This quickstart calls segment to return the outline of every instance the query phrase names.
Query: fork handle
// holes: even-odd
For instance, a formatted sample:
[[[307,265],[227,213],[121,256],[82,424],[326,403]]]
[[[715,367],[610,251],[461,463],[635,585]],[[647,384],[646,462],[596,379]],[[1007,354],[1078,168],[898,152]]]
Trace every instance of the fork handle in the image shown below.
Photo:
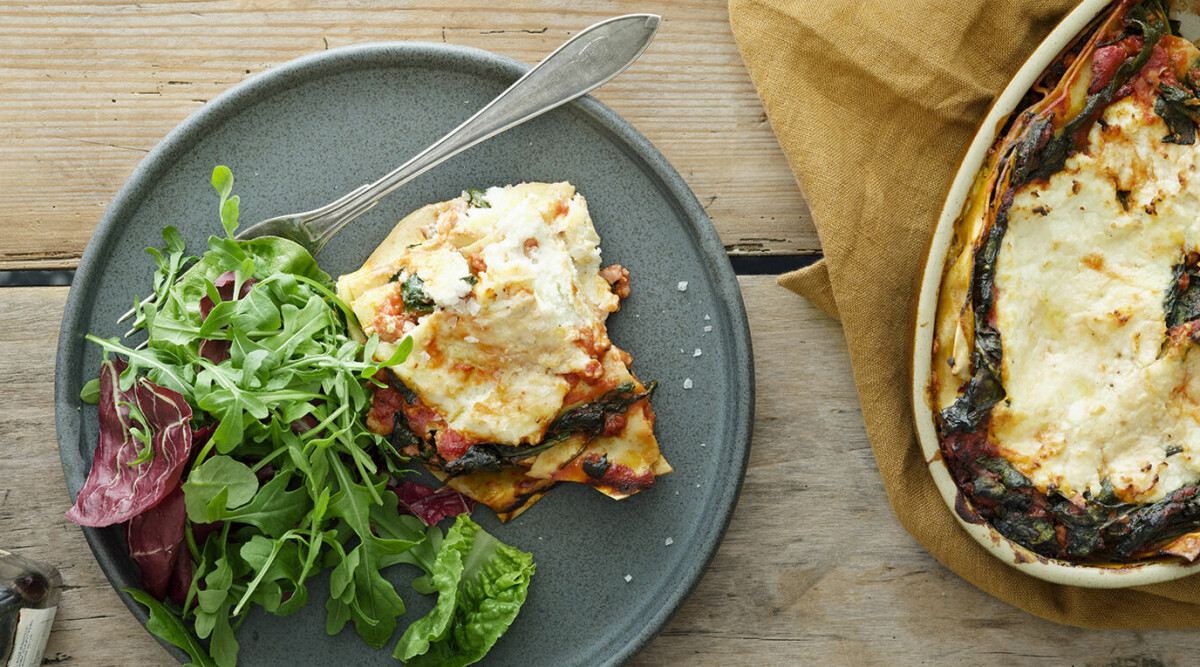
[[[329,205],[302,215],[305,235],[312,239],[315,254],[344,225],[373,206],[381,198],[407,182],[453,156],[499,133],[584,95],[617,76],[636,60],[647,47],[657,31],[661,17],[651,14],[631,14],[605,20],[588,27],[554,51],[478,112],[413,158],[377,181],[359,188]]]

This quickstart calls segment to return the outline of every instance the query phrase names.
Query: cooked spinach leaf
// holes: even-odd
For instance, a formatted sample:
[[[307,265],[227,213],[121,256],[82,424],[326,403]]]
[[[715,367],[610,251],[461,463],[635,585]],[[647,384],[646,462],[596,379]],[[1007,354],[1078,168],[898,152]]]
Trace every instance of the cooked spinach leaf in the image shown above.
[[[604,454],[598,459],[589,458],[583,461],[581,466],[584,472],[590,477],[594,479],[601,479],[607,472],[611,464],[607,459],[607,454]]]
[[[1165,10],[1158,0],[1153,0],[1142,5],[1137,5],[1130,9],[1127,17],[1128,25],[1140,31],[1144,39],[1142,48],[1134,58],[1124,61],[1118,68],[1110,82],[1102,89],[1088,97],[1083,110],[1045,140],[1039,149],[1030,150],[1023,145],[1021,150],[1028,153],[1029,157],[1017,163],[1013,175],[1013,188],[1036,178],[1048,178],[1062,169],[1067,158],[1077,149],[1076,139],[1086,136],[1085,129],[1089,127],[1102,110],[1112,102],[1117,91],[1146,64],[1152,54],[1153,48],[1170,29]],[[1025,140],[1032,141],[1045,134],[1049,126],[1040,126],[1035,122]]]
[[[469,206],[476,208],[490,208],[491,206],[485,196],[487,191],[479,188],[469,188],[466,190]]]
[[[1200,100],[1191,91],[1184,88],[1160,83],[1159,88],[1160,94],[1154,103],[1154,110],[1166,123],[1170,132],[1162,141],[1168,143],[1192,145],[1195,141],[1197,121],[1200,121]]]
[[[433,299],[425,292],[423,279],[414,273],[407,278],[401,285],[400,291],[403,302],[403,312],[431,312],[435,306]]]
[[[651,381],[643,392],[636,392],[633,382],[626,382],[607,392],[597,400],[566,410],[558,415],[547,430],[547,439],[568,435],[572,433],[583,433],[591,437],[597,436],[603,433],[609,415],[622,414],[634,403],[651,396],[657,387],[657,381]]]
[[[496,445],[486,444],[478,444],[470,446],[462,456],[452,461],[447,462],[442,466],[446,471],[456,474],[472,472],[483,470],[498,472],[504,460],[496,451]]]
[[[1200,265],[1195,264],[1189,265],[1186,260],[1173,267],[1172,280],[1164,298],[1164,310],[1166,327],[1171,328],[1200,318]]]
[[[651,381],[643,392],[636,391],[634,383],[626,382],[607,392],[596,400],[561,412],[549,426],[542,441],[534,445],[513,446],[496,443],[482,443],[471,445],[462,457],[445,463],[441,467],[455,475],[482,470],[499,470],[504,466],[539,454],[564,441],[574,433],[581,433],[590,439],[602,434],[610,417],[614,415],[623,415],[633,403],[651,396],[657,386],[657,381]],[[433,452],[431,447],[427,450],[431,456]],[[397,422],[404,421],[398,417]]]

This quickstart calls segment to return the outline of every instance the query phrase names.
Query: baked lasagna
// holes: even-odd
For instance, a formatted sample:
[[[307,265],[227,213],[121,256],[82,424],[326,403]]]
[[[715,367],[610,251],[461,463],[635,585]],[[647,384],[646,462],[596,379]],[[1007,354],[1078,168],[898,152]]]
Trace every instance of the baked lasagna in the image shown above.
[[[969,520],[990,522],[1001,534],[1041,556],[1071,561],[1125,563],[1161,555],[1192,560],[1200,553],[1200,339],[1200,150],[1196,137],[1200,111],[1200,50],[1178,35],[1163,3],[1127,0],[1113,4],[1055,60],[1002,128],[958,218],[940,289],[930,390],[943,457],[962,494],[958,512]]]
[[[660,453],[653,430],[655,415],[649,401],[655,384],[643,385],[630,369],[631,357],[609,341],[605,320],[629,293],[628,272],[617,264],[602,268],[599,241],[584,198],[568,183],[527,183],[515,186],[468,190],[456,199],[426,206],[403,218],[358,271],[338,279],[338,296],[353,309],[365,341],[376,335],[375,358],[387,361],[407,339],[413,347],[403,362],[390,366],[374,394],[368,425],[377,433],[386,434],[398,452],[418,460],[453,489],[492,508],[504,522],[519,515],[559,482],[582,482],[618,500],[651,486],[657,476],[672,470]]]

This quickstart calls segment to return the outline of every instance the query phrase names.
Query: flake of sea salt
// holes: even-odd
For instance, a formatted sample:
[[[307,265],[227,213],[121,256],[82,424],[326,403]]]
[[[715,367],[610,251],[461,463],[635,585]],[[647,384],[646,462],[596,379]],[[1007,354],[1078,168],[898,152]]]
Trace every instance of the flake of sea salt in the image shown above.
[[[628,583],[632,581],[632,577],[630,574],[626,574],[625,576],[624,574],[624,580]]]
[[[701,356],[702,352],[700,348],[696,348],[693,354],[693,357],[697,357]]]
[[[683,383],[683,388],[686,390],[693,388],[693,380],[690,378],[686,378]]]
[[[688,285],[688,281],[679,281],[677,285],[677,291],[683,292],[687,290]]]
[[[673,538],[669,537],[668,536],[665,540],[665,545],[667,546],[671,546],[674,542]]]

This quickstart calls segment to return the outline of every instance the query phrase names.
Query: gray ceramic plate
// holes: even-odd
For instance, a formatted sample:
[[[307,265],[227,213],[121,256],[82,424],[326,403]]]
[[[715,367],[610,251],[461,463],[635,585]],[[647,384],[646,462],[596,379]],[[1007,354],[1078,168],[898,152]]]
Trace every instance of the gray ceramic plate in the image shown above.
[[[618,663],[632,656],[657,633],[697,582],[716,549],[732,512],[745,469],[753,415],[753,375],[748,328],[737,282],[710,221],[678,173],[636,130],[596,100],[587,97],[492,139],[406,185],[336,236],[320,256],[320,265],[334,276],[356,269],[400,217],[426,203],[450,199],[467,187],[533,181],[570,180],[587,199],[603,244],[604,261],[629,268],[634,294],[610,320],[611,338],[632,353],[639,377],[661,381],[655,402],[661,448],[676,470],[642,493],[619,503],[579,485],[562,486],[510,525],[501,525],[485,507],[474,513],[487,530],[534,555],[537,569],[524,610],[487,659],[494,664],[590,665]],[[208,176],[217,163],[232,167],[246,223],[322,204],[388,171],[466,118],[526,71],[526,64],[478,50],[435,44],[391,43],[334,50],[298,59],[245,81],[212,101],[175,129],[143,160],[108,209],[83,255],[66,307],[57,357],[56,420],[62,462],[72,500],[86,477],[97,437],[96,411],[77,400],[82,383],[96,375],[101,358],[98,348],[81,340],[86,331],[105,337],[121,335],[115,318],[148,289],[152,263],[143,248],[160,244],[163,225],[177,225],[193,252],[221,228]],[[350,628],[331,638],[324,632],[323,581],[317,580],[309,607],[286,619],[255,612],[238,632],[243,664],[394,664],[389,650],[373,651]],[[128,560],[120,529],[83,529],[98,560],[114,587],[139,585],[138,571]],[[387,573],[410,606],[402,626],[427,610],[432,602],[410,590],[412,572],[399,565]],[[144,609],[122,594],[131,611],[144,623]]]

